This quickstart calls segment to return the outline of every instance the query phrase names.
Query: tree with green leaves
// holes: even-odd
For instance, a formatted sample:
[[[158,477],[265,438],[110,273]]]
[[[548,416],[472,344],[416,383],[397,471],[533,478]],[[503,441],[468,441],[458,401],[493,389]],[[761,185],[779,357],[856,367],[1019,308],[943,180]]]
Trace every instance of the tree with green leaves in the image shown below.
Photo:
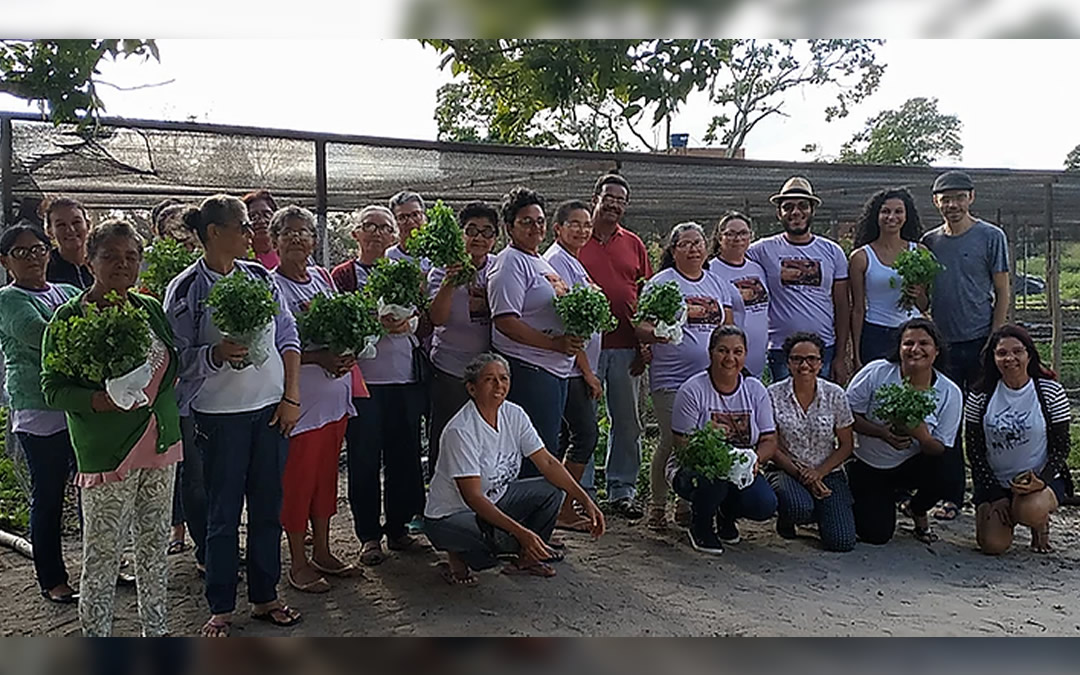
[[[100,61],[108,56],[112,60],[137,56],[147,59],[161,60],[154,40],[130,39],[94,39],[28,40],[2,39],[0,43],[0,91],[33,102],[38,102],[55,123],[74,122],[86,125],[106,109],[97,89],[102,83],[98,78]]]
[[[809,87],[835,90],[835,102],[824,110],[826,122],[847,116],[850,107],[876,92],[886,65],[877,62],[875,50],[884,40],[857,39],[841,40],[735,40],[726,74],[711,91],[710,101],[723,111],[712,118],[703,139],[709,144],[718,141],[725,146],[727,157],[734,157],[744,145],[749,134],[764,120],[776,115],[785,115],[784,102],[793,90]]]
[[[940,158],[949,157],[960,159],[964,147],[960,139],[962,123],[957,116],[939,112],[937,98],[918,97],[907,100],[898,110],[886,110],[867,120],[865,127],[841,147],[839,161],[843,163],[928,166]]]
[[[1066,171],[1080,171],[1080,145],[1076,145],[1068,154],[1065,160],[1064,165]]]

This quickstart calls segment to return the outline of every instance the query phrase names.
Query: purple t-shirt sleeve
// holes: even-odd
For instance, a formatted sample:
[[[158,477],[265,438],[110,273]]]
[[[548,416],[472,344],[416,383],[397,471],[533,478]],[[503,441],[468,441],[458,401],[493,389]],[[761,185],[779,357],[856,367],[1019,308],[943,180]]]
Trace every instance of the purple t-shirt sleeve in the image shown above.
[[[672,431],[677,434],[684,435],[689,434],[698,428],[698,420],[701,415],[701,402],[696,384],[696,379],[691,379],[678,389],[674,400],[671,421]]]
[[[772,402],[767,390],[761,383],[756,380],[744,380],[743,386],[752,387],[752,407],[756,425],[759,435],[775,432],[776,428],[774,419]],[[756,384],[750,384],[751,381]]]
[[[520,258],[516,256],[500,256],[488,279],[488,297],[492,318],[507,315],[521,317],[525,300],[526,290],[526,285],[529,275],[529,270],[525,269]]]

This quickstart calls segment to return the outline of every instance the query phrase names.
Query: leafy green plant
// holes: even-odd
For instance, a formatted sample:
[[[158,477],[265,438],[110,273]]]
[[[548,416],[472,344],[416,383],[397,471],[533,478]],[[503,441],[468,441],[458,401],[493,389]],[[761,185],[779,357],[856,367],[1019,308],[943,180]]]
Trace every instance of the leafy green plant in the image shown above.
[[[380,257],[365,286],[365,291],[376,303],[380,298],[384,304],[392,304],[406,307],[413,306],[420,309],[426,306],[426,298],[424,294],[425,278],[418,264],[409,260],[392,260]]]
[[[609,303],[603,292],[588,285],[578,284],[567,293],[554,299],[555,310],[563,324],[565,332],[569,335],[588,338],[597,332],[604,333],[614,330],[618,324],[611,312]]]
[[[13,449],[6,448],[4,431],[7,427],[8,410],[0,407],[0,528],[21,533],[27,532],[29,525],[29,498],[16,465],[17,452]]]
[[[929,292],[936,277],[944,268],[934,257],[929,250],[917,248],[900,252],[893,266],[901,277],[901,294],[898,304],[900,308],[907,310],[915,306],[914,300],[913,287],[918,286],[925,286]],[[896,288],[896,278],[890,280],[890,287]]]
[[[476,269],[466,250],[461,228],[459,227],[453,211],[439,199],[427,212],[427,223],[421,227],[414,230],[407,243],[408,250],[418,256],[427,257],[436,267],[445,267],[457,264],[463,265],[461,271],[450,280],[453,285],[460,286],[470,283],[475,275]]]
[[[147,264],[146,268],[140,275],[140,283],[145,290],[159,299],[164,297],[167,286],[171,281],[200,257],[198,253],[188,251],[182,244],[172,238],[165,238],[155,242],[152,247],[147,250],[145,258]]]
[[[308,309],[296,318],[301,338],[306,346],[325,346],[338,355],[362,353],[370,337],[380,338],[385,332],[378,318],[376,305],[372,298],[359,292],[351,292],[331,296],[319,295],[312,299]]]
[[[693,432],[687,439],[686,444],[675,449],[677,459],[681,467],[701,474],[710,480],[725,480],[736,462],[742,463],[748,460],[743,456],[735,451],[722,429],[708,423],[706,426]]]
[[[86,304],[84,314],[71,316],[66,319],[57,321],[50,327],[53,337],[53,347],[43,357],[45,366],[70,377],[102,384],[107,380],[125,375],[145,364],[151,343],[149,318],[145,310],[136,307],[113,291],[106,296],[109,306],[100,308],[91,303]]]
[[[663,283],[652,285],[645,289],[640,298],[637,311],[632,319],[636,322],[647,321],[654,323],[659,321],[668,324],[674,323],[678,314],[684,305],[684,299],[676,281],[670,281]]]
[[[267,283],[249,276],[237,269],[233,274],[219,279],[213,286],[206,300],[206,305],[213,308],[212,319],[215,326],[225,335],[235,337],[249,335],[263,328],[277,315],[279,308]]]
[[[937,402],[937,393],[934,389],[922,390],[916,389],[906,380],[901,384],[894,383],[886,384],[878,388],[874,395],[875,403],[874,413],[877,418],[888,423],[894,433],[905,435],[924,421],[926,417],[936,410]]]

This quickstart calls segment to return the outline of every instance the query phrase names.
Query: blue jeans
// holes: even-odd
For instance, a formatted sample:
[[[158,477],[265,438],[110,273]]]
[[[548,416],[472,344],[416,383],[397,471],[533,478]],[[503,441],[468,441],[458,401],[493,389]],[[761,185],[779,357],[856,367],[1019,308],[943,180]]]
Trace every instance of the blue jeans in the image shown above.
[[[573,377],[568,380],[568,392],[561,425],[560,441],[554,454],[561,460],[565,457],[568,462],[580,464],[592,464],[599,433],[597,421],[597,401],[591,397],[588,386],[583,377]]]
[[[852,550],[856,543],[856,535],[852,495],[845,475],[842,470],[832,472],[821,479],[833,494],[823,499],[816,499],[800,481],[781,470],[775,470],[768,473],[768,478],[777,496],[779,521],[796,525],[817,523],[823,548],[828,551],[845,552]]]
[[[559,438],[568,390],[568,380],[558,377],[539,367],[511,357],[506,357],[510,364],[510,387],[508,399],[522,407],[528,415],[539,435],[546,449],[553,454],[558,454]],[[540,472],[531,461],[523,461],[519,478],[539,477]]]
[[[860,360],[864,366],[874,360],[886,358],[896,352],[899,335],[899,327],[890,327],[864,322],[859,345],[858,345]]]
[[[790,373],[785,356],[782,349],[770,349],[768,352],[768,366],[773,384],[789,377]],[[825,348],[823,356],[821,373],[823,377],[829,377],[831,366],[835,353],[835,345],[830,345]]]
[[[420,458],[421,446],[421,420],[427,400],[424,384],[399,384],[369,385],[370,399],[354,398],[353,403],[358,415],[349,419],[347,430],[348,494],[356,535],[361,542],[379,541],[384,533],[393,540],[406,534],[406,524],[424,509],[424,490]],[[385,527],[380,523],[385,508]],[[380,481],[380,469],[383,469],[384,481]]]
[[[610,425],[605,466],[607,486],[607,497],[609,501],[635,497],[641,458],[641,436],[642,428],[638,405],[639,377],[630,375],[630,367],[636,356],[636,349],[605,349],[601,351],[596,374],[604,385],[607,414]]]
[[[69,582],[69,577],[64,563],[61,545],[63,504],[66,486],[74,470],[75,461],[68,431],[66,430],[46,437],[35,436],[20,432],[17,436],[24,452],[31,477],[30,533],[35,571],[40,588],[45,591]]]
[[[751,485],[741,491],[730,481],[722,480],[711,481],[693,470],[680,469],[674,477],[672,486],[677,495],[691,503],[692,520],[695,527],[712,528],[714,518],[733,522],[741,518],[757,521],[769,520],[777,511],[777,497],[765,477],[759,473]]]
[[[184,461],[178,466],[177,473],[179,488],[175,493],[180,495],[182,516],[195,547],[195,557],[198,564],[206,565],[207,501],[202,457],[195,440],[195,422],[193,416],[181,417],[180,421],[184,455]]]
[[[948,346],[943,371],[961,390],[966,398],[978,378],[981,369],[980,354],[989,336],[974,340],[962,342],[950,342]],[[964,503],[965,483],[965,467],[963,453],[963,430],[957,434],[955,442],[942,457],[943,461],[943,499],[959,506]]]
[[[281,527],[282,479],[288,451],[288,439],[282,436],[277,426],[269,426],[277,405],[272,405],[252,412],[225,414],[194,413],[196,443],[202,456],[208,508],[206,547],[206,597],[213,615],[228,613],[235,610],[238,566],[239,527],[245,500],[247,505],[247,562],[248,599],[254,604],[270,603],[276,599],[281,563]]]

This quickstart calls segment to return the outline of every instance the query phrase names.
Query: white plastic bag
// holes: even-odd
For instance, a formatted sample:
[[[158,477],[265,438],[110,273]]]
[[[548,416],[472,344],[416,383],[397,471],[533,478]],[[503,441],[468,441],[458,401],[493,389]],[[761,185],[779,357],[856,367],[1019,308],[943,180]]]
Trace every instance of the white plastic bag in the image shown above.
[[[757,461],[757,455],[754,450],[746,448],[733,448],[732,453],[735,457],[731,468],[726,479],[734,484],[741,490],[746,489],[754,482],[756,475],[755,469]]]
[[[241,364],[233,367],[240,370],[252,365],[259,367],[267,361],[275,347],[271,339],[274,333],[272,320],[262,328],[245,334],[236,335],[223,333],[222,338],[248,348],[248,354]]]
[[[373,335],[365,337],[365,348],[356,355],[357,360],[364,359],[374,359],[377,355],[376,345],[380,337]]]
[[[410,332],[416,332],[418,325],[418,318],[416,315],[417,310],[415,306],[404,306],[387,303],[380,297],[377,304],[378,314],[380,318],[387,316],[398,322],[409,317]]]
[[[680,308],[673,323],[669,324],[662,321],[657,321],[654,328],[654,335],[658,338],[667,338],[672,346],[681,344],[683,337],[683,327],[687,320],[687,308],[685,302]]]
[[[124,410],[130,410],[149,404],[149,399],[144,391],[151,381],[153,374],[153,369],[148,362],[122,376],[106,380],[105,387],[107,394],[118,407]]]

